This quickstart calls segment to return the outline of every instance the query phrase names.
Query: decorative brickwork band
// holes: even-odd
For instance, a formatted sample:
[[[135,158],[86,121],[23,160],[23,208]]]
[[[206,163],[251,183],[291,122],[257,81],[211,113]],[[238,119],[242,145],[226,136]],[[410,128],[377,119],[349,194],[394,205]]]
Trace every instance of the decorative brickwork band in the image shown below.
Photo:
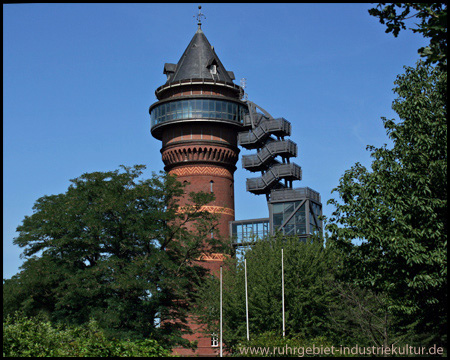
[[[169,171],[170,174],[174,174],[178,176],[191,176],[195,175],[214,176],[218,176],[228,178],[232,180],[233,176],[230,171],[226,169],[221,167],[203,166],[191,166],[187,167],[182,167],[173,169]]]
[[[213,253],[209,254],[202,254],[197,260],[216,261],[223,261],[229,257],[225,254],[219,253]]]
[[[200,208],[200,211],[205,211],[211,213],[218,213],[233,216],[234,218],[235,213],[233,209],[223,207],[215,206],[211,206],[205,205]],[[176,212],[181,213],[184,211],[181,209],[180,209]]]
[[[223,207],[215,206],[209,206],[205,205],[207,206],[202,206],[201,209],[202,211],[206,211],[210,213],[219,213],[232,216],[234,217],[235,213],[236,212],[232,209]]]

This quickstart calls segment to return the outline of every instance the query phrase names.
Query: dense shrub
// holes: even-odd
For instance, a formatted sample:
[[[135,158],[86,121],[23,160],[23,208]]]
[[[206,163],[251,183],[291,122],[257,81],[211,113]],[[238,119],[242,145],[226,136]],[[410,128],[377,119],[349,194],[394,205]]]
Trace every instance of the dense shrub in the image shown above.
[[[78,327],[65,327],[61,325],[53,325],[42,317],[30,318],[17,313],[13,316],[8,316],[3,323],[3,356],[30,356],[34,357],[51,356],[72,356],[76,357],[89,356],[103,357],[108,356],[141,356],[146,357],[169,356],[171,352],[159,345],[155,340],[149,339],[135,341],[112,339],[107,338],[95,321],[91,320],[88,324]]]

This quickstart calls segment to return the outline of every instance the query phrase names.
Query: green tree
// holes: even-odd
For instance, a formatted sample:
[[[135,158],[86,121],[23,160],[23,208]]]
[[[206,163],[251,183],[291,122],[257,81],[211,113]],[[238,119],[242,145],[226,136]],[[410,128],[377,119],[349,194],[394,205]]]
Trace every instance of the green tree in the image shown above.
[[[297,238],[285,238],[280,234],[273,238],[258,241],[246,252],[248,287],[250,338],[268,331],[282,335],[282,293],[281,270],[281,250],[283,246],[284,258],[285,300],[286,332],[287,336],[299,336],[306,340],[329,335],[328,307],[332,297],[333,288],[330,284],[339,266],[339,261],[332,250],[323,246],[323,242],[316,240],[308,243],[302,242]],[[223,290],[224,342],[230,348],[246,338],[246,316],[244,262],[242,258],[232,259],[223,266]],[[199,291],[198,309],[200,321],[209,325],[208,332],[218,334],[219,314],[219,280],[212,276]]]
[[[385,145],[380,148],[369,146],[373,160],[370,171],[358,163],[344,173],[336,190],[341,200],[332,199],[328,202],[336,207],[327,229],[330,233],[330,239],[342,250],[349,276],[356,283],[377,293],[382,292],[389,297],[389,309],[402,316],[403,322],[421,336],[422,346],[427,342],[439,344],[446,344],[447,287],[447,142],[447,73],[442,69],[419,62],[416,68],[406,68],[406,73],[396,78],[394,92],[399,95],[392,105],[399,117],[399,121],[382,119],[388,135],[394,146],[390,149]],[[360,240],[361,244],[355,245],[354,240]]]
[[[177,204],[183,194],[184,186],[169,174],[154,175],[149,179],[139,179],[145,166],[140,165],[115,171],[87,173],[75,179],[65,193],[40,198],[35,202],[33,215],[26,217],[18,228],[19,235],[14,239],[14,243],[24,248],[23,255],[26,260],[19,273],[9,280],[4,281],[4,310],[9,313],[20,308],[29,316],[42,312],[48,313],[52,321],[60,321],[73,324],[83,324],[93,317],[108,334],[121,337],[138,337],[160,339],[167,343],[181,343],[181,333],[187,330],[186,321],[190,299],[207,272],[195,261],[202,253],[216,250],[220,240],[209,240],[207,249],[203,242],[217,223],[216,216],[202,210],[202,206],[213,200],[214,195],[207,193],[190,193],[190,203],[182,207]]]
[[[405,20],[412,18],[420,20],[420,23],[415,24],[416,28],[411,28],[412,32],[422,34],[425,38],[429,38],[430,42],[428,46],[420,48],[418,51],[421,56],[426,58],[426,63],[437,63],[446,68],[447,58],[447,3],[394,3],[387,5],[384,3],[379,3],[376,7],[369,10],[369,14],[373,16],[378,17],[381,24],[386,24],[386,33],[392,32],[396,38],[401,29],[406,30]]]
[[[329,308],[332,321],[332,326],[336,339],[340,339],[340,344],[357,344],[364,347],[374,346],[379,348],[383,347],[387,348],[394,344],[397,346],[411,344],[411,339],[397,330],[396,323],[397,319],[388,307],[388,302],[383,293],[375,293],[367,289],[357,287],[353,284],[340,281],[334,281],[334,294],[338,297],[335,301],[331,303]]]

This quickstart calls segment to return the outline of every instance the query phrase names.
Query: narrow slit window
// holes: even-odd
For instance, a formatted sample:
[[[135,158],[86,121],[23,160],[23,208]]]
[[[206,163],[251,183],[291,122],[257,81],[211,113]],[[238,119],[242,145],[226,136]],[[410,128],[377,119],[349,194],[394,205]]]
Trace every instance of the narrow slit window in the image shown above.
[[[214,181],[211,180],[210,183],[210,192],[212,193],[215,191],[213,189]]]

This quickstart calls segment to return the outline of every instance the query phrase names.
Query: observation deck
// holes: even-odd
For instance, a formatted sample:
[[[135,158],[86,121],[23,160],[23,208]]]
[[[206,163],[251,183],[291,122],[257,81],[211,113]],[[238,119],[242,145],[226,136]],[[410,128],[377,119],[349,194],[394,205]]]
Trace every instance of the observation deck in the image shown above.
[[[243,118],[248,113],[247,106],[238,99],[221,96],[207,95],[191,95],[189,96],[177,96],[154,103],[149,109],[151,120],[151,133],[156,139],[161,139],[162,128],[166,125],[177,124],[183,122],[217,122],[226,124],[230,126],[241,128],[243,123]]]

